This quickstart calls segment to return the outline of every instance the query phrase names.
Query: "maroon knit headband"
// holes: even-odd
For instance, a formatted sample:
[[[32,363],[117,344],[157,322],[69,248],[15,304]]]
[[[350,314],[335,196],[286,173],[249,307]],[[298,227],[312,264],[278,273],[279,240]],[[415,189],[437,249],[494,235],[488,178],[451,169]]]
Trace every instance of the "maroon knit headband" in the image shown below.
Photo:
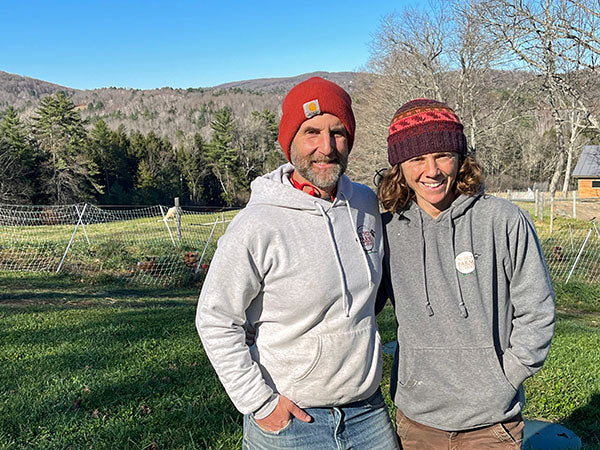
[[[390,124],[388,139],[388,159],[391,166],[404,162],[416,156],[439,152],[456,152],[460,154],[466,154],[467,150],[466,138],[463,132],[463,126],[458,117],[446,104],[433,100],[421,98],[409,101],[397,110]]]

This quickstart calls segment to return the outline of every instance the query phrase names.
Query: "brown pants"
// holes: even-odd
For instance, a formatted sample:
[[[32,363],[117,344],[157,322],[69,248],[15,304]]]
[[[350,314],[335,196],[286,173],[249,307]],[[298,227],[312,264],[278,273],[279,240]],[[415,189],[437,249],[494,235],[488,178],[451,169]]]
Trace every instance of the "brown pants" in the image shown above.
[[[448,432],[420,424],[408,418],[398,409],[396,416],[397,433],[403,449],[434,450],[469,450],[492,449],[522,449],[524,423],[520,414],[509,421],[471,430]]]

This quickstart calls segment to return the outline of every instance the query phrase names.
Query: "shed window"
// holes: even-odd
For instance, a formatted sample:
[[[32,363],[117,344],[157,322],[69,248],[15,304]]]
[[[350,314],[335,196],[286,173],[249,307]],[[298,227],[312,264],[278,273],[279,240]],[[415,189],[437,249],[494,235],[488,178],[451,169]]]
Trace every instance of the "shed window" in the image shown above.
[[[592,180],[592,188],[600,188],[600,180]]]

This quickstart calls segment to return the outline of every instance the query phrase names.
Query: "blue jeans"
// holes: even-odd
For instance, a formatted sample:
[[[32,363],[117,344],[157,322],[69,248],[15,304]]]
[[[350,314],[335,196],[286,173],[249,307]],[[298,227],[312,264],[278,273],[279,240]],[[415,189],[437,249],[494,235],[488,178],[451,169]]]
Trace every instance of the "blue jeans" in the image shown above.
[[[309,424],[292,417],[289,423],[283,429],[276,432],[265,431],[258,426],[252,414],[244,416],[244,429],[243,450],[293,449],[324,449],[338,450],[347,449],[398,449],[397,437],[391,421],[380,389],[368,399],[338,407],[316,408],[304,408],[313,419]]]

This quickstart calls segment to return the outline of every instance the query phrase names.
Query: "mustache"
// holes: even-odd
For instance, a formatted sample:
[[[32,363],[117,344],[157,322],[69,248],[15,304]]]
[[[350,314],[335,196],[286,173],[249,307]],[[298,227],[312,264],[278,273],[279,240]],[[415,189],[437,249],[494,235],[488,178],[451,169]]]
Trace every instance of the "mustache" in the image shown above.
[[[326,164],[337,164],[339,165],[340,163],[339,159],[335,158],[331,159],[316,159],[312,160],[313,163]]]

